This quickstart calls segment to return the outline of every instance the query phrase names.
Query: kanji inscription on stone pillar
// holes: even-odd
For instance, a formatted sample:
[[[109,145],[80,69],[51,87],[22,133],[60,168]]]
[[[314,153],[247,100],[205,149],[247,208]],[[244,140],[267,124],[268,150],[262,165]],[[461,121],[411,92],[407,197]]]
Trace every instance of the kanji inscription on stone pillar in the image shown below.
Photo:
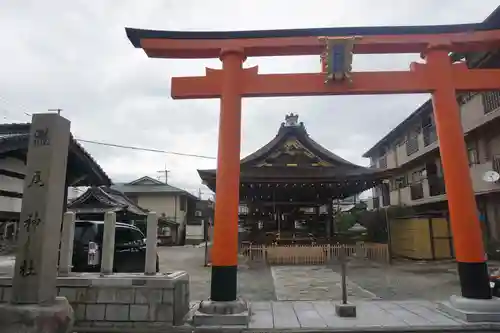
[[[54,113],[34,114],[31,124],[22,207],[19,225],[18,252],[16,259],[11,302],[21,304],[42,304],[54,302],[56,295],[57,268],[61,226],[62,220],[64,195],[65,191],[68,149],[70,140],[70,121]]]

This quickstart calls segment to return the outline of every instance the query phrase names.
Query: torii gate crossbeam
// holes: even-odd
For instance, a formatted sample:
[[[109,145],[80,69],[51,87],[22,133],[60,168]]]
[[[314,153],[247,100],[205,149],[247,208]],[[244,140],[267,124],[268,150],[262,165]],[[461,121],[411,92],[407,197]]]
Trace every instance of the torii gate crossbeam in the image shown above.
[[[243,97],[276,96],[313,96],[317,95],[431,93],[443,167],[457,262],[463,297],[475,299],[491,299],[491,293],[482,237],[468,165],[459,109],[456,99],[456,91],[475,91],[500,89],[500,70],[469,69],[462,63],[453,64],[448,52],[484,51],[500,47],[500,30],[482,30],[479,25],[419,27],[347,28],[316,30],[307,35],[304,31],[289,31],[271,32],[225,33],[182,33],[128,29],[127,34],[134,45],[143,49],[150,58],[221,58],[222,70],[207,69],[206,76],[176,78],[172,79],[172,98],[221,98],[216,188],[217,192],[212,259],[211,301],[234,301],[237,295],[237,243],[239,191],[241,124],[241,101]],[[421,53],[426,62],[421,64],[414,63],[409,71],[352,73],[350,82],[336,82],[325,84],[325,73],[299,74],[258,74],[257,68],[242,69],[247,56],[320,55],[325,49],[318,36],[359,36],[353,44],[353,53]]]

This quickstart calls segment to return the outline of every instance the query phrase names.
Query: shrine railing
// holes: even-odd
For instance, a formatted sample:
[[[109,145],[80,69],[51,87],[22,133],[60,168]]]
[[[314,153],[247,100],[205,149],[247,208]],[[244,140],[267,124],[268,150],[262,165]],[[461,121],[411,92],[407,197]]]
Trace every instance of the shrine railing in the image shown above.
[[[264,262],[270,265],[319,265],[326,264],[332,261],[340,258],[342,251],[349,258],[369,259],[377,262],[388,263],[390,259],[389,252],[387,244],[371,243],[359,243],[355,245],[346,245],[342,244],[334,245],[263,245],[245,244],[240,247],[240,252],[247,260],[259,262]]]

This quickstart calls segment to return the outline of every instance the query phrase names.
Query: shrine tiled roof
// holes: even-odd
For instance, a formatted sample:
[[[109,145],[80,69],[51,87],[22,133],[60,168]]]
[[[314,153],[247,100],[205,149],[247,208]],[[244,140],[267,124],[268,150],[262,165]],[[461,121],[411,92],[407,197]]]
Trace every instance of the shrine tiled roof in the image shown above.
[[[241,160],[241,165],[248,165],[252,162],[267,155],[281,143],[289,137],[295,137],[308,148],[332,163],[336,164],[356,166],[356,165],[348,161],[333,153],[319,144],[310,137],[303,123],[299,123],[295,126],[288,126],[284,123],[282,123],[277,135],[268,143],[256,151]]]
[[[387,176],[390,171],[364,167],[350,162],[333,153],[312,139],[307,132],[303,123],[299,123],[297,115],[291,114],[286,116],[285,121],[281,126],[275,138],[261,148],[241,160],[240,165],[240,179],[243,181],[253,180],[280,181],[287,180],[291,181],[299,179],[322,180],[336,181],[349,178],[360,178],[381,179]],[[316,159],[324,163],[324,165],[317,163],[304,164],[300,165],[266,164],[264,161],[281,147],[288,140],[298,141],[305,149],[314,154]],[[216,169],[197,171],[204,182],[213,182],[216,176]]]
[[[147,211],[136,204],[123,193],[105,186],[94,187],[96,186],[90,188],[83,194],[79,197],[75,199],[68,204],[68,209],[80,213],[103,213],[107,211],[112,211],[116,212],[121,211],[126,211],[138,216],[147,216]]]
[[[328,179],[332,181],[340,181],[351,178],[360,178],[376,176],[381,179],[387,178],[390,174],[392,170],[388,169],[383,170],[360,167],[354,168],[344,167],[269,167],[252,167],[243,169],[240,174],[240,180],[263,180],[310,179],[322,179],[320,180]],[[216,176],[216,170],[197,170],[201,178],[208,178]]]

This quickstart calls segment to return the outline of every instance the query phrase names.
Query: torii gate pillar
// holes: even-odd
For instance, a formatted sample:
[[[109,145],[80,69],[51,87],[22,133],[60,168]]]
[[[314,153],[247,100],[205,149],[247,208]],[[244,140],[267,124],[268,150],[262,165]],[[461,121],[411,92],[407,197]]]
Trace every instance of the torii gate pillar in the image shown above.
[[[489,284],[489,275],[486,262],[486,258],[473,187],[467,158],[459,106],[457,102],[452,64],[447,47],[430,47],[423,55],[426,61],[425,68],[426,73],[431,76],[435,87],[432,97],[433,109],[439,143],[440,154],[444,172],[444,178],[448,202],[455,251],[462,294],[463,297],[473,299],[492,299],[492,294]]]
[[[211,301],[235,301],[237,297],[238,234],[239,181],[240,177],[241,116],[242,101],[241,86],[243,82],[243,70],[242,65],[245,60],[243,50],[237,49],[222,50],[220,57],[222,65],[221,95],[220,99],[221,103],[219,124],[216,189],[215,218],[212,251]]]

